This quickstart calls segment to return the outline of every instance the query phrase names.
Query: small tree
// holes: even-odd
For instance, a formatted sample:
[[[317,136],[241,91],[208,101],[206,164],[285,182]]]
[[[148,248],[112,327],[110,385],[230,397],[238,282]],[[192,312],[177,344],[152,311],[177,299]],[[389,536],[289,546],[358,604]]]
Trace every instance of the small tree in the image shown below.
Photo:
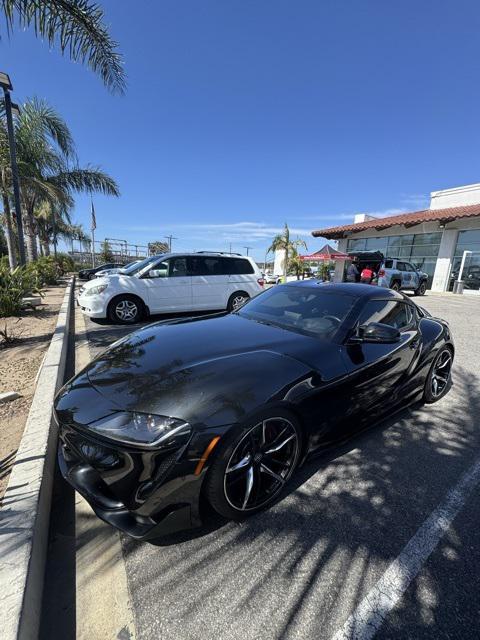
[[[102,262],[108,263],[112,261],[113,259],[113,254],[110,245],[105,239],[101,244],[101,250],[100,255]]]
[[[297,249],[302,246],[306,251],[307,247],[306,242],[300,239],[291,240],[290,233],[287,223],[285,223],[283,232],[274,237],[271,245],[268,250],[268,252],[274,252],[278,250],[283,250],[285,254],[283,265],[284,279],[286,279],[289,267],[289,257],[296,253],[298,254]]]

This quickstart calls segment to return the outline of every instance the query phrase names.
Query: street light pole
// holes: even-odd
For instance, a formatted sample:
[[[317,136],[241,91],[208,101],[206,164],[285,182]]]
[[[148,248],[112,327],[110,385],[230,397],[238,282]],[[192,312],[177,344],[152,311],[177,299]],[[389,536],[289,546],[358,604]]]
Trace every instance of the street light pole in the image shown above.
[[[253,247],[244,246],[244,250],[245,248],[247,253],[246,255],[248,256],[249,254],[249,250]]]
[[[14,134],[12,111],[12,104],[10,92],[13,88],[10,81],[9,75],[0,71],[0,84],[3,88],[5,103],[5,107],[10,156],[12,176],[12,182],[14,195],[15,213],[18,240],[19,260],[21,265],[25,265],[26,261],[25,253],[21,206],[20,199],[20,193]],[[16,108],[18,113],[18,106]]]

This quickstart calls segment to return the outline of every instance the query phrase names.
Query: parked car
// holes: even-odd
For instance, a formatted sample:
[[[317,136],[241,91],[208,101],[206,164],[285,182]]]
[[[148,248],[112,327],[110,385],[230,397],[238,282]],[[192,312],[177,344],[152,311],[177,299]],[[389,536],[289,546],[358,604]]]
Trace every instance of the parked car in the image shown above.
[[[119,263],[109,262],[111,263],[106,263],[93,268],[81,269],[78,273],[79,279],[84,280],[89,280],[94,278],[98,272],[108,269],[116,268],[120,268],[124,266],[124,263]]]
[[[411,263],[402,258],[392,258],[386,257],[379,251],[372,252],[368,251],[349,252],[348,255],[356,258],[360,273],[362,268],[368,265],[373,268],[377,276],[376,283],[378,286],[390,288],[395,291],[406,290],[413,290],[415,295],[424,295],[427,288],[428,274],[419,270]]]
[[[55,415],[60,428],[59,463],[63,476],[87,499],[98,516],[137,539],[149,539],[201,524],[212,509],[228,519],[242,519],[276,502],[298,465],[331,443],[366,428],[399,407],[419,399],[429,403],[439,400],[449,389],[454,347],[448,323],[430,316],[402,293],[361,284],[325,284],[307,280],[274,287],[249,301],[234,313],[154,323],[117,342],[62,388],[55,402]]]
[[[84,313],[93,318],[108,318],[114,322],[129,324],[139,321],[143,317],[152,314],[209,310],[232,310],[241,306],[245,301],[263,291],[264,282],[258,267],[252,257],[228,254],[199,252],[199,253],[166,254],[150,257],[131,267],[104,278],[98,278],[82,287],[77,300]]]
[[[474,264],[465,269],[462,275],[462,279],[465,289],[480,290],[480,265]],[[452,272],[449,281],[449,291],[453,291],[454,283],[458,278],[459,270],[458,268]]]
[[[267,271],[265,274],[264,278],[265,280],[265,284],[277,284],[277,283],[279,276],[275,275],[273,272]]]
[[[111,275],[118,272],[129,268],[141,262],[141,260],[140,259],[131,262],[121,267],[106,268],[96,272],[95,277],[100,277],[108,275]]]

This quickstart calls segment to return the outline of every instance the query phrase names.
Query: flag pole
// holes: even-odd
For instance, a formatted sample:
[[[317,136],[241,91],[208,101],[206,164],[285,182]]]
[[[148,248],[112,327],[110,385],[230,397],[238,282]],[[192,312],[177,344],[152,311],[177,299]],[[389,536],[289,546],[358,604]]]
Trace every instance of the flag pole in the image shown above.
[[[92,247],[92,268],[95,268],[95,236],[96,222],[96,218],[95,211],[93,203],[93,199],[91,196],[91,225]]]

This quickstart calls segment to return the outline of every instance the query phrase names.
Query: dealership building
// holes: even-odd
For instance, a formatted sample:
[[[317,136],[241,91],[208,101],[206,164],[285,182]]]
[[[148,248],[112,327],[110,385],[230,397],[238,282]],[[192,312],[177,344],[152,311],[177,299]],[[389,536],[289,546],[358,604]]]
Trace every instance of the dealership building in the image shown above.
[[[338,250],[344,252],[364,250],[381,251],[386,257],[399,258],[416,265],[429,276],[428,285],[433,291],[446,291],[451,289],[453,279],[458,277],[464,251],[467,251],[462,277],[466,284],[465,293],[480,293],[480,183],[432,192],[429,209],[380,218],[364,214],[356,215],[352,224],[314,230],[311,235],[338,241]],[[336,261],[335,280],[340,282],[344,275],[345,261]]]

